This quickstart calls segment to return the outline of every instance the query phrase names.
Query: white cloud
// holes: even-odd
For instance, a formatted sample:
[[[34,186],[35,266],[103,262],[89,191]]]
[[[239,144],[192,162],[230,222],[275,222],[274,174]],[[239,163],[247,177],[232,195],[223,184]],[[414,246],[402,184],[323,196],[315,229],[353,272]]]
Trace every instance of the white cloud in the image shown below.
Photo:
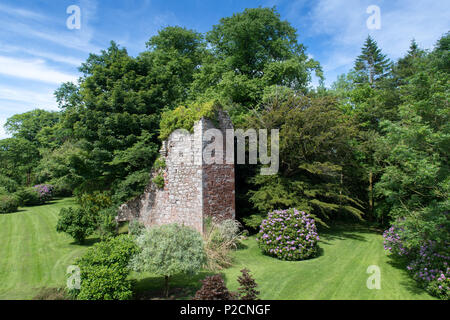
[[[4,125],[6,122],[6,118],[0,117],[0,139],[4,139],[9,137],[9,136],[4,129]]]
[[[56,84],[60,84],[64,82],[72,81],[73,82],[77,80],[77,77],[71,74],[67,74],[53,69],[46,65],[44,60],[39,59],[31,60],[26,60],[13,58],[4,56],[0,56],[0,74],[43,82]]]
[[[76,66],[80,66],[84,61],[81,59],[69,56],[55,54],[50,52],[36,50],[24,47],[20,47],[0,44],[0,51],[11,54],[12,53],[16,54],[19,53],[24,53],[32,56],[46,59],[51,60],[55,62],[60,62],[69,65]]]
[[[45,16],[33,11],[23,9],[19,8],[16,8],[4,5],[5,4],[0,4],[0,12],[1,12],[17,17],[17,16],[39,20],[45,20],[46,18]]]
[[[349,70],[354,60],[359,53],[365,39],[369,33],[378,43],[383,52],[387,54],[389,58],[396,60],[405,54],[413,37],[424,49],[431,49],[437,40],[450,29],[450,2],[432,0],[416,1],[400,0],[396,1],[354,0],[318,0],[307,15],[301,17],[303,26],[302,30],[308,38],[321,37],[326,36],[328,40],[324,45],[321,61],[327,76],[327,84],[335,80],[337,71]],[[365,11],[369,5],[378,5],[381,10],[381,30],[368,30],[366,22],[370,15]],[[290,12],[304,4],[304,0],[299,0],[292,4]]]
[[[15,102],[19,102],[21,104],[25,104],[32,108],[41,108],[57,110],[56,101],[54,95],[53,96],[54,89],[42,89],[39,91],[33,91],[29,90],[19,89],[15,87],[8,87],[2,86],[0,89],[0,100],[4,100],[8,101],[10,105],[15,105]],[[4,109],[4,107],[1,108]]]

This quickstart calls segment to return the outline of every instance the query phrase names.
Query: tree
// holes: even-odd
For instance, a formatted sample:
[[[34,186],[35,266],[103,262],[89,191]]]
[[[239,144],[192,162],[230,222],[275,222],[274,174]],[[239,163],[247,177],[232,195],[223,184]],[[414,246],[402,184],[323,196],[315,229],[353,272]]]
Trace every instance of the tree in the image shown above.
[[[272,98],[265,102],[263,111],[253,116],[249,121],[248,126],[280,130],[280,168],[277,175],[266,176],[258,175],[252,179],[255,186],[249,193],[251,201],[262,215],[275,209],[285,209],[296,207],[304,211],[312,213],[320,223],[337,215],[348,213],[358,218],[362,215],[362,202],[358,200],[359,186],[352,183],[353,177],[358,175],[358,169],[352,150],[351,140],[356,137],[357,131],[351,119],[340,111],[335,100],[329,97],[310,98],[303,96],[298,96],[292,94],[283,100]]]
[[[381,51],[378,47],[377,43],[369,36],[368,36],[363,46],[361,55],[359,55],[355,62],[355,71],[359,74],[359,83],[369,83],[371,87],[375,87],[376,83],[381,79],[387,76],[391,66],[391,63]]]
[[[20,138],[25,139],[33,143],[38,147],[42,146],[37,138],[41,130],[45,128],[50,128],[54,126],[59,122],[60,118],[60,112],[52,112],[39,109],[35,109],[35,110],[21,114],[17,114],[7,119],[5,126],[6,131],[16,138]]]
[[[137,238],[137,242],[140,252],[132,258],[130,264],[135,271],[142,272],[150,272],[159,275],[164,276],[165,282],[164,294],[167,298],[169,294],[169,280],[173,275],[182,273],[190,275],[195,274],[202,268],[206,261],[202,237],[200,233],[188,227],[175,224],[165,225],[152,227],[142,235]]]
[[[265,87],[272,85],[284,85],[305,92],[310,79],[310,71],[315,70],[321,75],[319,64],[313,60],[308,58],[302,45],[297,42],[296,30],[286,21],[282,21],[275,9],[265,8],[246,9],[230,17],[224,18],[207,33],[206,38],[212,49],[210,54],[205,58],[200,72],[196,77],[193,86],[193,91],[196,96],[206,95],[218,97],[225,103],[230,101],[248,106],[255,107],[262,95]]]
[[[33,169],[39,161],[39,151],[34,143],[24,138],[10,138],[6,139],[0,140],[0,174],[4,175],[14,180],[21,185],[30,186],[33,179],[31,175]]]

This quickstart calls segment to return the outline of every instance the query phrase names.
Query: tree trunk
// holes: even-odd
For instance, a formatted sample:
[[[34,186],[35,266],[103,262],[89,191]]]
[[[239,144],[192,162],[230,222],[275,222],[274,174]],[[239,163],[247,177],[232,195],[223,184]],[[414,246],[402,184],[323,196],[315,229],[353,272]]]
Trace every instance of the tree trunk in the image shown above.
[[[164,294],[167,299],[169,296],[169,276],[165,276],[164,279],[165,277],[165,288],[164,292],[165,290]]]

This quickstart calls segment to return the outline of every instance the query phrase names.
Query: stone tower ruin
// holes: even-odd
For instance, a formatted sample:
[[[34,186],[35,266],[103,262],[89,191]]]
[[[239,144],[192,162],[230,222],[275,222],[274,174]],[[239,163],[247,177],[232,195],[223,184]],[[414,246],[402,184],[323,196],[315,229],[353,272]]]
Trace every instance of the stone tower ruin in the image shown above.
[[[203,233],[205,218],[210,217],[216,221],[235,218],[235,165],[225,161],[225,151],[221,154],[212,154],[212,158],[219,157],[224,161],[205,161],[203,154],[205,148],[211,140],[206,137],[205,132],[210,129],[218,129],[222,133],[224,146],[223,150],[226,150],[226,129],[233,129],[232,123],[227,113],[222,111],[218,111],[217,121],[213,121],[203,118],[194,125],[193,133],[179,130],[174,131],[162,145],[159,156],[165,161],[165,168],[160,170],[160,172],[152,171],[150,183],[146,188],[144,194],[122,205],[119,210],[117,221],[130,221],[136,218],[147,227],[164,224],[177,223],[187,225]],[[164,178],[164,187],[160,188],[151,180],[161,174]]]

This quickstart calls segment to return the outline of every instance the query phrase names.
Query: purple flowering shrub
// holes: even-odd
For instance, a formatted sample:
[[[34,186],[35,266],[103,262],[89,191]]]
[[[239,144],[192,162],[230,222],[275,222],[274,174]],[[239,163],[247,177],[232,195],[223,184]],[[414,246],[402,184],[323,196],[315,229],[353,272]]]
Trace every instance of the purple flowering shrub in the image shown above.
[[[52,185],[44,184],[40,184],[42,185],[38,185],[34,186],[35,191],[38,193],[40,201],[43,203],[44,203],[51,200],[53,196],[53,192],[54,188]]]
[[[306,259],[312,257],[317,253],[319,237],[317,231],[314,219],[308,214],[294,208],[284,210],[276,210],[268,214],[267,219],[263,220],[257,238],[259,245],[263,252],[279,259],[293,261]]]
[[[407,241],[402,228],[394,225],[384,232],[384,248],[396,257],[407,260],[407,269],[411,276],[424,288],[431,294],[442,299],[450,299],[450,265],[449,267],[450,257],[449,250],[450,246],[447,242],[443,245],[439,245],[436,241],[427,240],[417,247],[411,246],[407,248]]]

